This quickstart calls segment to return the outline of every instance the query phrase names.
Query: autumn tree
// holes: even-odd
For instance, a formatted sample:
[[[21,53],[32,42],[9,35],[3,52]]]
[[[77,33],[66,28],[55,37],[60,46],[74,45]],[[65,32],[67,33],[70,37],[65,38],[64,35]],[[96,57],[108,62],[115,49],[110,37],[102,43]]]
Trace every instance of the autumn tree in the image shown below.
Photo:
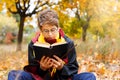
[[[90,28],[89,29],[90,32],[94,35],[95,35],[96,39],[100,39],[105,38],[103,37],[109,36],[111,38],[115,37],[114,38],[118,36],[119,27],[120,15],[119,16],[120,12],[120,7],[119,9],[120,5],[119,7],[120,2],[117,0],[112,0],[108,1],[104,0],[96,0],[91,2],[91,6],[93,6],[92,8],[92,12],[90,12],[94,14],[94,15],[91,19],[89,23]],[[98,41],[100,40],[96,40]]]
[[[13,14],[18,14],[20,17],[20,21],[18,34],[17,43],[17,51],[21,50],[21,45],[23,36],[23,32],[24,24],[26,17],[30,17],[34,14],[35,14],[42,10],[42,9],[39,8],[42,7],[47,4],[48,4],[48,1],[46,0],[47,1],[35,0],[36,1],[30,0],[9,0],[11,1],[7,0],[3,0],[6,4],[6,6],[9,12],[11,12]],[[33,4],[35,5],[32,5]]]
[[[81,23],[82,31],[82,40],[85,41],[86,41],[87,31],[89,27],[89,22],[90,24],[91,18],[92,18],[94,14],[93,11],[93,7],[96,7],[91,3],[95,0],[88,0],[90,1],[86,0],[81,0],[77,1],[77,5],[76,9],[77,7],[76,16],[78,18]]]
[[[79,26],[79,21],[74,17],[75,16],[70,14],[75,12],[71,9],[74,9],[74,6],[70,4],[72,1],[73,0],[61,0],[63,1],[59,2],[57,6],[53,8],[58,12],[59,18],[60,27],[62,27],[62,28],[65,32],[67,36],[74,38],[76,38],[81,37],[79,35],[81,34],[79,33],[81,28],[79,27],[80,25]]]
[[[90,29],[92,29],[92,32],[91,33],[95,34],[97,36],[104,36],[106,34],[111,34],[112,36],[113,32],[117,32],[116,31],[114,26],[114,31],[111,31],[113,25],[116,26],[118,26],[119,19],[119,5],[118,7],[119,1],[115,1],[113,0],[109,1],[103,0],[88,0],[90,1],[86,0],[62,0],[61,4],[60,5],[61,9],[64,10],[68,9],[68,8],[72,10],[75,9],[76,9],[75,16],[78,20],[76,20],[79,25],[78,24],[76,25],[80,28],[82,28],[82,40],[85,41],[86,41],[87,32],[91,30],[87,30]],[[111,25],[111,29],[107,29],[110,28]],[[118,28],[119,27],[115,28],[118,29]],[[118,17],[116,17],[117,15]],[[72,26],[71,28],[73,28]]]
[[[82,40],[85,41],[86,40],[87,30],[89,26],[89,22],[92,16],[93,15],[89,14],[89,12],[91,9],[90,4],[89,6],[90,2],[91,1],[85,0],[61,0],[63,1],[59,4],[61,8],[61,9],[65,11],[67,9],[71,9],[72,10],[76,9],[75,16],[77,19],[76,20],[77,24],[74,24],[77,26],[76,29],[81,28],[82,28]],[[76,27],[74,26],[72,27],[71,25],[71,28]]]

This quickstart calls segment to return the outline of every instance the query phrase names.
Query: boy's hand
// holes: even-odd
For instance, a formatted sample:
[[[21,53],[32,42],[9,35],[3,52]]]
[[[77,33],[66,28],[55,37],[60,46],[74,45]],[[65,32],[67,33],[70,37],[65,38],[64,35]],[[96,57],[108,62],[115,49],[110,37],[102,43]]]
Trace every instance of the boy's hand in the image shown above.
[[[56,59],[52,59],[53,65],[53,67],[57,69],[57,70],[61,70],[62,69],[64,65],[64,61],[57,56],[55,55],[52,56]]]
[[[51,60],[52,62],[51,58],[43,56],[40,61],[40,68],[45,71],[50,68],[51,68],[53,64],[52,64]]]

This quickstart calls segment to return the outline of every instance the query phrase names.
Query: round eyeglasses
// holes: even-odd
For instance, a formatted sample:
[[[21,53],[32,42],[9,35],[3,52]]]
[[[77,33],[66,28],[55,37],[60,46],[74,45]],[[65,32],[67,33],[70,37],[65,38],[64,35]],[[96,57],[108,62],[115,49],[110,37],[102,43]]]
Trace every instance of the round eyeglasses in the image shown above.
[[[57,28],[53,28],[49,30],[47,29],[42,30],[43,33],[46,34],[52,33],[53,34],[57,32],[59,30]]]

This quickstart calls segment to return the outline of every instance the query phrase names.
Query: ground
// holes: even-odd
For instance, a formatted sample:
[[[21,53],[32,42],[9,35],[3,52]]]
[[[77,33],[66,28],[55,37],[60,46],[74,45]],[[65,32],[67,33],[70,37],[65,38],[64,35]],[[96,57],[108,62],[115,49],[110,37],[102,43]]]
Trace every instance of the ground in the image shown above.
[[[92,72],[96,75],[97,79],[98,80],[120,80],[120,60],[119,58],[115,59],[114,58],[109,59],[105,58],[107,59],[105,61],[101,60],[101,55],[97,54],[97,53],[94,55],[88,55],[81,53],[77,53],[77,58],[79,65],[79,71],[78,73],[84,72],[88,71],[86,72]],[[0,66],[1,64],[0,69],[0,80],[7,80],[8,74],[9,71],[12,70],[22,70],[23,67],[28,64],[27,59],[27,45],[25,44],[24,43],[22,51],[18,52],[16,52],[16,44],[11,44],[3,45],[5,44],[0,44]]]

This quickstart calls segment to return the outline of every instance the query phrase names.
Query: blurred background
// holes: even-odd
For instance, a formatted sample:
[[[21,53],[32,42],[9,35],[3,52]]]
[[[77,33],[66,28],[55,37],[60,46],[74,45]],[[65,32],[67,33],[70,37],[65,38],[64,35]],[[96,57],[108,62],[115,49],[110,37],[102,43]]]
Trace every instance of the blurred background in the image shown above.
[[[27,64],[27,47],[32,37],[34,37],[37,33],[39,31],[37,23],[37,17],[38,13],[44,9],[48,8],[53,9],[58,13],[60,22],[60,27],[63,29],[67,36],[69,36],[74,42],[74,43],[78,45],[76,46],[77,58],[79,65],[79,72],[77,73],[88,71],[88,72],[92,72],[96,75],[97,79],[98,80],[120,80],[120,0],[0,0],[0,80],[7,80],[8,72],[13,69],[17,70],[21,70]]]

